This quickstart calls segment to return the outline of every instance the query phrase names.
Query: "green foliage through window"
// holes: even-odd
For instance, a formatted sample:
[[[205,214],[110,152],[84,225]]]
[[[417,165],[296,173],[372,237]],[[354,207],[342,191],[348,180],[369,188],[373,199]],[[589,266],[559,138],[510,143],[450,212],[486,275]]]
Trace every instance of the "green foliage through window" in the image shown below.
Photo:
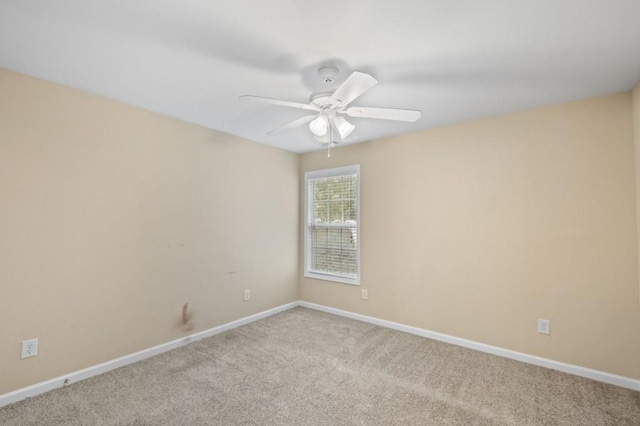
[[[311,189],[310,193],[315,195],[313,202],[315,223],[343,223],[357,220],[357,200],[356,196],[357,186],[357,180],[355,175],[315,179],[310,181]]]

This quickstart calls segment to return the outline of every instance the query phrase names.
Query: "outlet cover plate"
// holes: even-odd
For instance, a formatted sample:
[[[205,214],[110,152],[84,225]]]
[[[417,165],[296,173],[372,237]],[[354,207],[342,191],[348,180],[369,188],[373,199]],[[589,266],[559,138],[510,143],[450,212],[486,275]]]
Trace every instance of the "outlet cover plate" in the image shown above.
[[[37,355],[38,351],[38,338],[31,339],[22,341],[21,359],[32,357]]]
[[[368,300],[368,290],[366,289],[362,289],[361,292],[361,298],[364,300]]]
[[[248,290],[244,290],[244,301],[246,301],[250,300],[250,290],[246,289]]]
[[[550,320],[542,319],[538,319],[538,333],[543,334],[549,335],[550,333]]]

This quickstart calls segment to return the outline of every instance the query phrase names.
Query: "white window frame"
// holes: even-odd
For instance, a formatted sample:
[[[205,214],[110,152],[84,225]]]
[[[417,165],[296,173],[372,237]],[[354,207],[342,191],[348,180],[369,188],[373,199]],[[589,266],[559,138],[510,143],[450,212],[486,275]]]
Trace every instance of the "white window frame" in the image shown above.
[[[355,285],[360,285],[361,273],[360,263],[361,245],[360,222],[360,166],[357,165],[343,167],[305,172],[304,187],[304,209],[305,213],[304,232],[304,277]],[[309,253],[309,245],[310,231],[313,219],[313,214],[310,210],[309,180],[313,179],[324,178],[346,175],[356,173],[356,207],[357,211],[356,218],[356,277],[352,278],[347,276],[315,271],[310,270]]]

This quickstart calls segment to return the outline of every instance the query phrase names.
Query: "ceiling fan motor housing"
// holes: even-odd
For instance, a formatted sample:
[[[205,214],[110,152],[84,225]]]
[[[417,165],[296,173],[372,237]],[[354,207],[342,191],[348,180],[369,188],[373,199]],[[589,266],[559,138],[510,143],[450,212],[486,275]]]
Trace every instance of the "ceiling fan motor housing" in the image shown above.
[[[321,108],[329,108],[333,107],[334,108],[338,106],[333,104],[331,97],[336,90],[332,90],[328,91],[315,92],[311,95],[310,100],[311,103]]]

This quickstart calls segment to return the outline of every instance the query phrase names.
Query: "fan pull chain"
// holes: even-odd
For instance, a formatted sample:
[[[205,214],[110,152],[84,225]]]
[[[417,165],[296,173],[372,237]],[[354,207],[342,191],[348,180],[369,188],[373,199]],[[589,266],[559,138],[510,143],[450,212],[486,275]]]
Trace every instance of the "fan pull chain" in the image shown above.
[[[333,120],[329,120],[329,125],[330,139],[328,145],[328,154],[327,158],[330,158],[331,156],[331,148],[334,143],[333,127]]]

